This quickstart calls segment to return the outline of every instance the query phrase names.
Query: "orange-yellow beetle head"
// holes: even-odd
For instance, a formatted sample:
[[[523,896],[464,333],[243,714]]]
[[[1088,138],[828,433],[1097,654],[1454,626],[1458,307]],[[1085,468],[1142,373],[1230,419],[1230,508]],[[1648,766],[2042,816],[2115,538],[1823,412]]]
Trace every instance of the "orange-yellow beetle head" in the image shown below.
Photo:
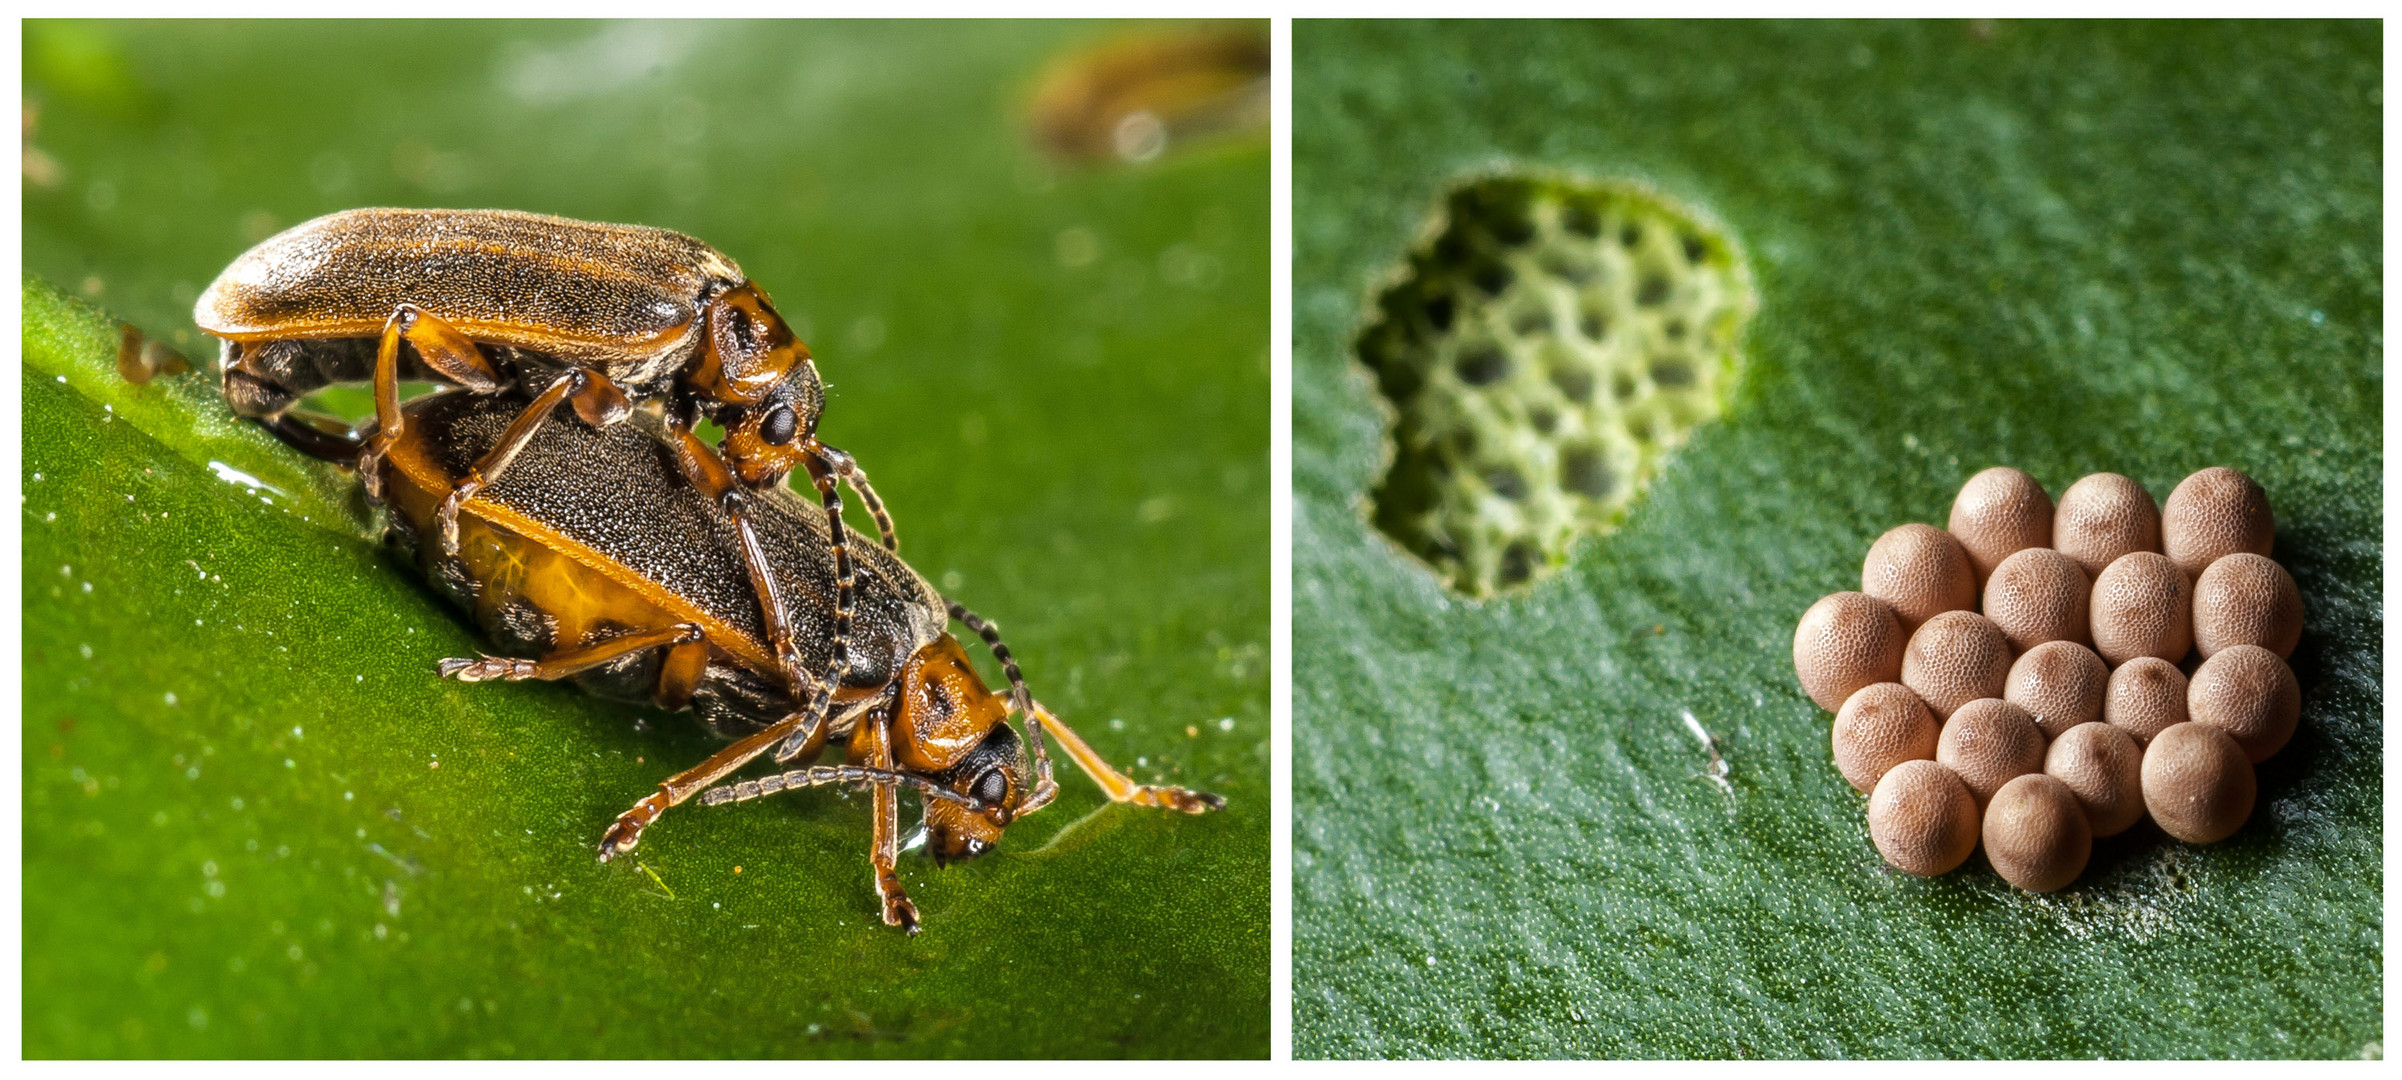
[[[1027,798],[1029,770],[1022,742],[1013,727],[1001,723],[958,764],[929,778],[942,786],[978,802],[980,809],[932,797],[924,801],[924,820],[928,850],[940,865],[976,857],[993,850]]]
[[[745,283],[711,298],[703,312],[704,331],[703,354],[687,380],[701,396],[721,406],[750,406],[759,404],[781,385],[811,366],[811,355],[755,283]]]
[[[804,363],[793,379],[773,389],[768,396],[755,405],[722,409],[716,417],[726,431],[719,448],[725,461],[743,483],[754,488],[776,483],[815,454],[817,423],[823,407],[823,387],[812,364]]]
[[[778,481],[811,454],[824,398],[823,386],[810,354],[755,283],[745,283],[711,299],[704,312],[704,346],[701,359],[687,378],[691,391],[727,430],[722,450],[727,462],[747,485],[761,486]]]
[[[976,857],[991,850],[1031,796],[1024,745],[1007,721],[1010,710],[1007,697],[993,693],[976,673],[956,639],[946,635],[918,650],[902,670],[894,726],[896,763],[975,804],[932,798],[924,800],[928,851],[941,863]]]

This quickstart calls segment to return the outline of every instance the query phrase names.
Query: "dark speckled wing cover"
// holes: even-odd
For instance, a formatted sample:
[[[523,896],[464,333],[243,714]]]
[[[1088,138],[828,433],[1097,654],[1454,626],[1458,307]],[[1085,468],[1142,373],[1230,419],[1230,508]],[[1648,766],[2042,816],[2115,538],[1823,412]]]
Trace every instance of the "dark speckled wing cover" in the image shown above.
[[[692,602],[704,611],[762,642],[760,609],[740,559],[737,534],[722,512],[683,479],[657,421],[645,412],[610,428],[594,429],[563,408],[482,496],[538,520]],[[948,614],[940,595],[872,537],[854,532],[848,538],[854,562],[856,601],[851,631],[851,685],[881,686],[913,650],[945,632]],[[833,623],[834,577],[823,508],[781,488],[754,497],[756,525],[792,615],[798,650],[812,670],[825,664]],[[408,414],[451,475],[462,475],[529,401],[517,393],[483,397],[452,391],[411,402]]]
[[[740,267],[708,246],[680,233],[647,227],[595,224],[509,211],[360,209],[316,218],[270,238],[236,259],[196,302],[195,319],[205,331],[233,337],[324,338],[376,334],[400,302],[415,303],[474,338],[588,362],[625,362],[684,348],[695,336],[697,300],[713,286],[744,281]]]

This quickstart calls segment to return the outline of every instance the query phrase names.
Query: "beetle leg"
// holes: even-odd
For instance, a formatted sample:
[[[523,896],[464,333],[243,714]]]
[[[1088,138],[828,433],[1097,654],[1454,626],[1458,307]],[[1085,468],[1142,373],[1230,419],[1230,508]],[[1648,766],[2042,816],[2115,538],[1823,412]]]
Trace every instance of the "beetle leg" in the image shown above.
[[[848,453],[822,443],[812,442],[812,449],[816,457],[823,461],[829,471],[850,485],[876,522],[882,543],[888,550],[897,552],[897,538],[893,522],[881,499],[877,496],[864,471]]]
[[[837,479],[831,472],[821,473],[813,466],[812,477],[820,492],[828,519],[830,544],[836,577],[836,599],[826,676],[815,688],[808,710],[812,715],[824,716],[831,705],[831,695],[849,669],[849,632],[855,600],[854,570],[846,542],[846,529],[842,520],[842,503]],[[802,750],[803,738],[797,734],[777,750],[776,761],[788,761]],[[755,578],[763,576],[765,565],[764,552],[753,548],[746,551],[746,556],[756,556]],[[737,518],[748,538],[748,519]]]
[[[811,726],[799,729],[776,751],[776,761],[788,761],[799,754],[815,729],[821,727],[831,708],[832,695],[849,669],[849,632],[855,601],[854,569],[848,548],[837,477],[810,457],[812,477],[826,510],[836,581],[835,612],[826,671],[822,680],[814,683],[801,668],[801,659],[793,640],[789,615],[763,545],[759,542],[747,508],[747,496],[721,458],[680,419],[671,424],[679,466],[689,481],[724,508],[738,533],[745,568],[762,608],[763,624],[788,684],[794,691],[813,686],[804,714],[818,718]]]
[[[807,717],[797,710],[775,723],[724,748],[700,764],[675,775],[659,784],[659,790],[647,795],[622,814],[606,830],[599,846],[599,860],[606,862],[637,847],[641,833],[664,812],[756,758],[797,730]]]
[[[657,688],[654,693],[654,703],[661,709],[671,712],[678,711],[689,705],[697,687],[706,674],[710,649],[705,642],[697,639],[669,650],[662,662]]]
[[[608,426],[622,421],[631,414],[632,406],[623,392],[602,372],[582,367],[583,380],[575,390],[571,401],[579,417],[594,427]]]
[[[895,865],[897,860],[899,835],[898,788],[893,782],[877,782],[872,789],[873,820],[871,850],[871,866],[876,891],[882,905],[884,923],[902,927],[912,935],[919,931],[918,913],[898,880]],[[889,773],[893,767],[890,725],[888,721],[867,724],[863,733],[866,739],[866,768]]]
[[[401,439],[405,426],[399,398],[399,345],[404,339],[415,348],[420,360],[437,375],[481,395],[495,392],[507,385],[478,347],[464,334],[414,304],[402,303],[397,306],[380,333],[373,380],[378,430],[367,442],[360,458],[361,476],[370,498],[380,500],[380,462],[387,449]]]
[[[1175,810],[1190,814],[1196,814],[1222,808],[1226,803],[1221,796],[1170,785],[1141,785],[1115,770],[1072,730],[1037,701],[1028,723],[1049,728],[1073,761],[1098,784],[1112,801]],[[1045,794],[1039,789],[1051,786],[1047,759],[1042,762],[1037,795]],[[1020,817],[1039,804],[1030,799],[1029,805],[1019,810]]]
[[[655,791],[621,814],[606,831],[599,847],[599,860],[605,862],[636,847],[641,833],[669,808],[685,802],[797,732],[803,734],[809,747],[822,749],[830,723],[816,723],[814,735],[806,730],[809,714],[796,710],[769,726],[730,745],[699,764],[664,780]]]
[[[292,410],[302,393],[326,385],[350,356],[338,343],[284,341],[239,345],[227,341],[221,368],[221,393],[235,414],[258,423],[288,445],[312,457],[354,466],[364,445],[348,423],[329,416]]]
[[[293,410],[273,419],[256,420],[281,441],[309,456],[340,464],[357,465],[365,443],[353,433],[350,425],[334,417]]]
[[[414,347],[421,361],[437,375],[478,394],[490,394],[505,388],[508,382],[470,338],[438,317],[412,304],[404,303],[396,308],[383,333],[383,343],[403,339]],[[379,349],[379,377],[381,369]]]
[[[515,418],[493,446],[471,467],[466,476],[457,480],[438,508],[436,515],[442,554],[455,556],[459,549],[457,517],[462,504],[499,479],[514,459],[548,420],[561,402],[583,390],[590,380],[582,369],[571,369],[556,379]]]
[[[720,504],[736,528],[745,570],[761,606],[763,627],[784,676],[796,694],[808,682],[791,635],[789,613],[765,553],[747,513],[746,494],[720,456],[692,433],[688,420],[678,419],[669,425],[680,471],[703,495]]]
[[[550,681],[566,678],[643,650],[665,646],[683,646],[701,642],[703,633],[699,625],[684,623],[668,627],[618,636],[584,648],[554,654],[537,662],[513,657],[445,658],[437,664],[439,675],[465,682],[537,680]]]

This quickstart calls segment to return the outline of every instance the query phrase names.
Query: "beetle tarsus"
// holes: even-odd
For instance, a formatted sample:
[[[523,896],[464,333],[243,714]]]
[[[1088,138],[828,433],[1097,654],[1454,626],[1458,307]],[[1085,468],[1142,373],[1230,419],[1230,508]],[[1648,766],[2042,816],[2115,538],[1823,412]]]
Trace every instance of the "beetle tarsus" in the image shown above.
[[[911,936],[921,931],[917,909],[900,884],[896,875],[888,870],[879,870],[877,877],[877,889],[882,903],[884,924],[901,927]]]
[[[599,861],[606,863],[637,848],[642,831],[667,809],[667,800],[662,792],[654,792],[620,815],[604,833],[598,848]]]
[[[461,505],[468,499],[479,493],[484,486],[481,476],[472,475],[461,482],[448,493],[437,511],[438,532],[442,553],[447,556],[457,556],[459,549],[459,535],[458,516]]]
[[[440,676],[463,682],[504,681],[518,681],[534,678],[538,668],[534,662],[510,657],[483,656],[476,658],[445,658],[437,664]]]
[[[1189,814],[1198,814],[1221,809],[1225,806],[1225,799],[1217,795],[1174,786],[1146,786],[1136,801],[1145,804]]]

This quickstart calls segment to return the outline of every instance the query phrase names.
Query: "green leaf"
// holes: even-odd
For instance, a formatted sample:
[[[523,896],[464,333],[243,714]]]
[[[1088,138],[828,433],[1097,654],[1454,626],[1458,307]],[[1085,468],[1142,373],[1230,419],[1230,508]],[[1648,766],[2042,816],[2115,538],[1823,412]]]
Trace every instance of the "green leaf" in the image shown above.
[[[2376,24],[1299,24],[1295,34],[1295,1046],[1301,1056],[2381,1056],[2382,958],[2380,46]],[[1817,596],[1855,586],[1862,554],[1891,525],[1943,520],[1960,482],[2006,462],[2059,490],[2087,472],[2119,471],[2162,495],[2197,467],[2228,463],[2262,481],[2278,512],[2277,556],[2301,583],[2310,615],[2293,664],[2306,693],[2301,734],[2260,772],[2261,800],[2249,825],[2227,843],[2187,848],[2150,831],[2101,844],[2083,880],[2051,897],[2011,891],[1982,863],[1927,881],[1884,870],[1866,835],[1863,803],[1830,764],[1827,716],[1801,694],[1789,661],[1794,622]],[[1455,183],[1508,170],[1645,182],[1714,216],[1750,251],[1760,295],[1730,407],[1667,462],[1617,533],[1577,544],[1562,572],[1501,600],[1468,602],[1370,525],[1363,503],[1386,467],[1386,408],[1352,350],[1373,298]],[[1722,790],[1686,713],[1714,738],[1729,770]]]
[[[41,108],[30,141],[58,171],[25,189],[24,373],[24,1048],[28,1056],[1264,1056],[1268,1038],[1267,175],[1261,139],[1231,138],[1123,169],[1052,165],[1022,132],[1022,99],[1046,63],[1117,32],[1069,25],[27,24],[27,97]],[[432,665],[478,648],[471,626],[379,548],[352,481],[227,418],[188,313],[199,286],[263,232],[350,205],[501,206],[680,228],[727,250],[800,324],[834,390],[823,430],[871,470],[918,570],[1001,623],[1038,692],[1120,767],[1225,794],[1227,810],[1198,818],[1111,805],[1071,769],[1058,806],[1015,826],[996,854],[940,873],[920,854],[902,861],[927,929],[914,939],[879,924],[868,872],[866,799],[833,790],[667,815],[632,860],[598,865],[592,846],[617,811],[717,745],[685,717],[628,709],[559,686],[450,684]],[[131,386],[114,375],[122,318],[203,368]]]

